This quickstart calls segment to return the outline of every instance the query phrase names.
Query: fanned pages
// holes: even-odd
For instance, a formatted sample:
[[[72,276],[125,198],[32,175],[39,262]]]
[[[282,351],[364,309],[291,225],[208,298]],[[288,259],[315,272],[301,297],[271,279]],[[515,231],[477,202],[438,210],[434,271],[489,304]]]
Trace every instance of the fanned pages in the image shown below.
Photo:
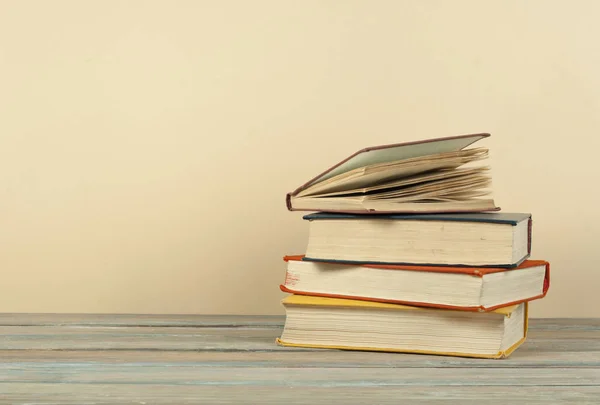
[[[487,166],[466,166],[487,159],[489,151],[485,148],[463,149],[490,134],[474,134],[367,148],[359,151],[287,195],[286,199],[289,210],[341,212],[346,213],[406,213],[421,212],[425,213],[494,211],[498,210],[492,198],[481,198],[490,194],[491,177]]]
[[[479,178],[485,176],[483,172],[488,171],[490,167],[484,166],[471,168],[461,168],[453,170],[442,170],[431,173],[426,173],[418,175],[406,177],[401,179],[383,183],[371,186],[335,192],[319,194],[319,197],[345,196],[357,194],[367,194],[377,192],[381,192],[394,189],[399,189],[410,186],[417,186],[426,183],[432,183],[436,181],[450,181],[458,178],[463,179],[468,177]]]

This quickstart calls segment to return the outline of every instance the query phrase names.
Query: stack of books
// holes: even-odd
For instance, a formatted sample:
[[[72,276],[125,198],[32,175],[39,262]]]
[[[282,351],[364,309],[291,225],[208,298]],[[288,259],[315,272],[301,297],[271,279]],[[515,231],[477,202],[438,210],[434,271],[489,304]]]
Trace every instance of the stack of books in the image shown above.
[[[303,217],[310,229],[305,254],[285,256],[286,278],[280,289],[290,294],[282,301],[286,311],[285,327],[277,342],[284,346],[432,354],[487,358],[506,358],[527,338],[529,302],[546,296],[550,285],[550,267],[548,261],[531,259],[532,239],[532,217],[530,213],[504,212],[489,198],[491,181],[489,167],[476,163],[488,158],[487,148],[466,148],[490,134],[472,134],[367,148],[352,155],[285,196],[289,211],[313,211]]]

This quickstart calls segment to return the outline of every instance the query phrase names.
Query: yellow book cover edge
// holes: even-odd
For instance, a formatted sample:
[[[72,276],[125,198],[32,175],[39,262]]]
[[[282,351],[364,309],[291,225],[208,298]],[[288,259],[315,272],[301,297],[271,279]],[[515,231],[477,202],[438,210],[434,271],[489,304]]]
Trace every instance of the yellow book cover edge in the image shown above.
[[[403,310],[424,310],[447,311],[451,309],[413,306],[371,301],[355,300],[340,298],[325,297],[301,295],[292,294],[282,300],[282,305],[320,306],[335,307],[354,307],[380,309]],[[519,304],[516,304],[499,308],[489,312],[509,316],[517,308]]]

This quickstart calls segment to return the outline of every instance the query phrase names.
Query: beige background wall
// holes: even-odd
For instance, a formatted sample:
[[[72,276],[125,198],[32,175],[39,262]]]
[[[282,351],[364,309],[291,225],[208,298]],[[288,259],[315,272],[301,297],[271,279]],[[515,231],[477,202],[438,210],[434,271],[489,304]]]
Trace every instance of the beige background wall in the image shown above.
[[[281,314],[279,284],[283,278],[283,254],[304,252],[307,228],[300,214],[286,212],[283,195],[325,168],[363,146],[475,132],[492,132],[492,137],[480,145],[490,147],[496,200],[503,209],[534,213],[533,256],[552,262],[552,288],[547,298],[532,305],[532,316],[600,316],[598,159],[600,112],[600,1],[326,1],[1,1],[0,7],[0,312],[73,312]]]

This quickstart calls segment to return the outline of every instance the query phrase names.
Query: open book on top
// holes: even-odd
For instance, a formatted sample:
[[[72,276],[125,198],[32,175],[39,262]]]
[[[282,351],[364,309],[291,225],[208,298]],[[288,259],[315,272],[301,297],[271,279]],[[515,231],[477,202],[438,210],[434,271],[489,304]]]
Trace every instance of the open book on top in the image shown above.
[[[488,196],[491,179],[488,166],[474,164],[488,158],[487,148],[464,148],[491,135],[486,133],[480,133],[364,148],[343,160],[286,196],[287,207],[291,211],[318,211],[352,213],[475,212],[500,210]]]

